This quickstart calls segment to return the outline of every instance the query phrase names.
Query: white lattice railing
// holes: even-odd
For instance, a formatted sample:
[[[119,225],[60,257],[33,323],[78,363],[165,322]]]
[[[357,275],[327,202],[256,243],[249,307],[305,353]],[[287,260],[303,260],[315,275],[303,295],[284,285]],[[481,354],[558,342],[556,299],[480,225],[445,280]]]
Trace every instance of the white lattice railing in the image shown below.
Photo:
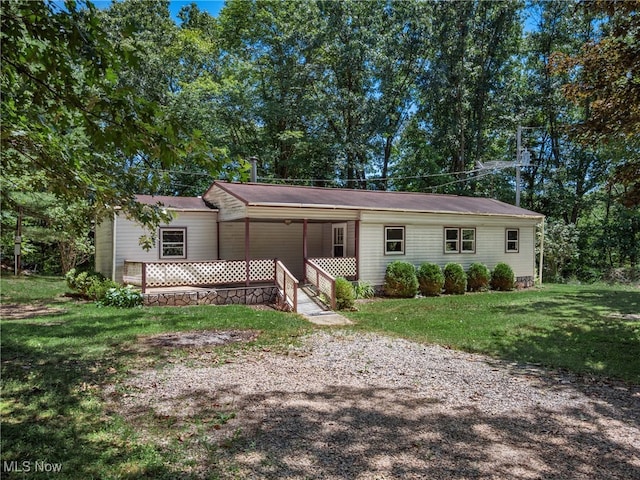
[[[139,262],[125,261],[123,271],[123,282],[127,284],[138,286],[142,286],[142,271],[143,263]]]
[[[291,308],[293,312],[297,312],[297,301],[298,281],[280,261],[275,261],[275,280],[280,294],[284,302]]]
[[[350,280],[357,280],[357,259],[354,257],[323,257],[321,258],[309,258],[308,260],[326,272],[331,276],[335,278],[339,277],[343,277]]]
[[[257,260],[250,260],[248,270],[246,261],[242,260],[225,261],[179,262],[137,262],[125,261],[123,277],[123,282],[141,286],[144,293],[146,288],[161,287],[190,286],[226,285],[261,282],[273,282],[275,273],[275,261],[271,259],[261,259]]]
[[[335,310],[336,306],[335,279],[330,273],[326,271],[314,262],[315,259],[307,259],[305,262],[305,279],[312,284],[319,292],[324,294],[330,301],[331,308]]]

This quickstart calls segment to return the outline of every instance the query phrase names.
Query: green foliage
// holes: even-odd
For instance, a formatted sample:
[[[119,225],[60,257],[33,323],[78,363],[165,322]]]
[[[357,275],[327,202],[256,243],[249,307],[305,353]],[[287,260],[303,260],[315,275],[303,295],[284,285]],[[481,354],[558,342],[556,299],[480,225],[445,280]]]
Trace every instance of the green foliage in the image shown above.
[[[578,245],[579,235],[575,224],[567,224],[561,220],[555,222],[549,222],[545,228],[544,251],[544,257],[546,274],[545,278],[553,281],[557,281],[561,279],[563,275],[563,270],[570,260],[577,258],[579,253]]]
[[[117,287],[118,284],[109,279],[107,279],[100,273],[87,271],[77,272],[76,269],[71,269],[64,277],[69,288],[77,291],[86,298],[94,300],[100,301],[106,296],[108,291]]]
[[[467,286],[469,291],[483,291],[488,289],[491,281],[491,273],[486,265],[479,263],[472,263],[467,272]]]
[[[18,0],[2,3],[1,53],[2,70],[1,74],[3,134],[1,140],[3,175],[19,178],[26,175],[30,178],[24,192],[49,192],[70,203],[91,198],[99,216],[106,214],[104,206],[119,206],[137,216],[140,209],[132,199],[142,178],[152,189],[166,176],[163,170],[178,164],[188,155],[192,161],[206,163],[212,171],[219,164],[211,158],[197,131],[185,131],[181,121],[170,109],[162,108],[157,97],[134,86],[156,84],[148,72],[140,69],[147,52],[127,47],[114,39],[113,34],[132,35],[136,24],[132,22],[122,31],[106,29],[100,14],[90,2],[67,1],[61,6],[59,2]],[[140,75],[129,85],[124,80],[134,70]],[[157,214],[141,220],[152,225],[160,221]],[[155,168],[149,168],[147,161],[155,163]]]
[[[431,263],[425,262],[417,269],[417,275],[420,293],[425,296],[437,296],[441,294],[445,281],[444,275],[439,265]]]
[[[495,267],[491,275],[491,288],[495,290],[508,291],[513,289],[515,285],[515,277],[514,273],[512,269],[508,264],[504,263],[498,263]]]
[[[447,294],[465,294],[467,285],[466,282],[466,276],[462,265],[455,263],[448,263],[443,270],[444,278],[444,292]]]
[[[87,263],[95,251],[93,242],[90,237],[92,208],[87,200],[69,202],[50,193],[30,192],[32,176],[27,173],[18,178],[3,175],[0,180],[0,186],[3,193],[4,207],[1,214],[2,250],[3,256],[13,256],[13,238],[16,232],[16,225],[20,217],[22,237],[21,260],[21,268],[35,272],[49,274],[58,274],[67,272],[71,268]]]
[[[371,298],[375,296],[375,291],[373,287],[370,283],[363,281],[358,281],[354,286],[356,298],[358,299],[365,298]]]
[[[414,297],[418,291],[418,282],[415,267],[410,263],[402,261],[393,261],[387,265],[385,277],[384,291],[386,295],[391,297],[410,298]]]
[[[143,301],[143,294],[129,285],[127,286],[123,286],[109,287],[99,301],[100,306],[112,306],[122,308],[130,308],[142,305]]]
[[[354,308],[354,303],[356,296],[355,290],[353,286],[349,281],[342,277],[337,277],[335,281],[336,305],[339,310],[346,310]]]

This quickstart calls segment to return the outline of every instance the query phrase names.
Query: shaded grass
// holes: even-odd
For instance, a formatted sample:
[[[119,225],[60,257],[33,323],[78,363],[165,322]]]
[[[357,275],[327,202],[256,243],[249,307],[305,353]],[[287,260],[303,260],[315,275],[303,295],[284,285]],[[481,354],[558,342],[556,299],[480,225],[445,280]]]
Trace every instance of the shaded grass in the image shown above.
[[[118,416],[107,411],[100,394],[105,383],[117,383],[130,369],[156,363],[160,368],[170,356],[184,355],[184,350],[138,349],[139,337],[168,332],[203,330],[251,330],[261,332],[255,341],[243,344],[230,344],[218,349],[224,362],[224,354],[240,348],[285,348],[311,329],[310,325],[299,317],[269,310],[256,310],[243,306],[214,306],[119,309],[111,307],[98,308],[93,302],[78,301],[65,295],[66,285],[61,279],[3,277],[0,285],[3,305],[16,303],[49,305],[63,310],[35,318],[3,320],[1,325],[2,395],[0,410],[2,417],[2,457],[0,461],[0,477],[9,478],[48,478],[48,472],[35,472],[35,461],[62,463],[62,472],[55,478],[191,478],[177,469],[187,454],[180,442],[172,442],[170,447],[162,447],[139,438],[134,428]],[[25,461],[32,470],[21,473],[4,462],[16,462],[19,469]],[[215,421],[223,421],[230,412],[211,412]]]
[[[358,312],[346,312],[347,316],[358,323],[354,329],[387,333],[419,341],[439,344],[467,351],[488,354],[513,361],[534,363],[554,368],[564,368],[581,374],[596,374],[640,384],[640,321],[637,316],[640,312],[640,289],[631,287],[560,285],[549,285],[542,288],[510,292],[500,292],[403,300],[384,299],[360,304]]]

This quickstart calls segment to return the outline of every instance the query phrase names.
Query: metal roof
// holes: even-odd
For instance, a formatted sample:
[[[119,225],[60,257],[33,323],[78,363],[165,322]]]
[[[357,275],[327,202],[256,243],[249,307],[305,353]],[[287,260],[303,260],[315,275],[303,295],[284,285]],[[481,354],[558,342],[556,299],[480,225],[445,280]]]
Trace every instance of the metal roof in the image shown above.
[[[299,186],[292,186],[256,183],[236,183],[214,182],[209,190],[216,186],[237,198],[248,206],[285,206],[290,207],[393,211],[432,213],[449,213],[530,217],[543,218],[542,214],[521,208],[491,198],[435,194],[361,190]]]
[[[169,209],[186,211],[189,210],[211,210],[201,197],[186,197],[174,196],[152,195],[139,195],[141,194],[135,196],[136,202],[147,205],[156,205],[160,204],[164,207]]]

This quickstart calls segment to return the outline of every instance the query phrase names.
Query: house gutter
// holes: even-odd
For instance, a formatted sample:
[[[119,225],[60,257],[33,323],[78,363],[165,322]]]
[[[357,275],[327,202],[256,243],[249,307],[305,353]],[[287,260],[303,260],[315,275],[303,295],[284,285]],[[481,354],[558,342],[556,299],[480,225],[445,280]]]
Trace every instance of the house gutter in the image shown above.
[[[255,202],[245,202],[247,207],[263,207],[286,208],[308,208],[336,210],[369,211],[390,212],[413,213],[448,214],[482,216],[499,217],[505,217],[529,219],[543,219],[544,215],[522,215],[503,213],[493,213],[471,212],[455,211],[433,210],[416,210],[393,208],[366,207],[323,204],[285,203]]]
[[[169,210],[179,212],[219,212],[219,209],[215,208],[204,208],[200,209],[188,208],[163,207],[162,207],[165,210]],[[113,210],[122,210],[122,206],[117,206],[113,208],[115,209]]]

